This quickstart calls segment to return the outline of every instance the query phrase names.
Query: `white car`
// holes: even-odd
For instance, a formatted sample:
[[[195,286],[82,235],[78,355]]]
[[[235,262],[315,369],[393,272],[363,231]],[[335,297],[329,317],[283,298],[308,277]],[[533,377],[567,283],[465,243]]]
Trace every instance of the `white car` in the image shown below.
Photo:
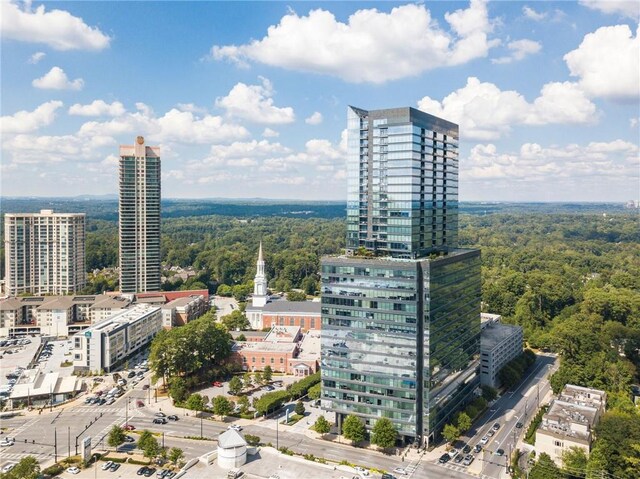
[[[359,466],[355,466],[354,469],[359,473],[365,476],[367,476],[369,475],[369,471]]]
[[[9,472],[15,467],[16,463],[9,463],[2,468],[1,472],[3,473],[7,473]]]
[[[239,432],[242,431],[243,428],[241,426],[237,425],[233,424],[235,425],[232,425],[228,426],[229,431],[230,430],[232,429]]]
[[[7,437],[8,438],[4,438],[1,442],[0,440],[0,446],[2,447],[6,447],[14,445],[15,441],[11,438]]]
[[[480,444],[485,445],[488,443],[489,439],[487,436],[483,436],[479,442]]]
[[[66,471],[64,471],[70,474],[78,474],[80,473],[80,469],[77,467],[74,466],[67,468]]]
[[[400,467],[396,467],[393,471],[394,473],[402,475],[406,475],[408,474],[406,470],[404,468]]]
[[[110,467],[113,463],[112,461],[108,461],[102,466],[102,470],[106,470],[110,468]]]

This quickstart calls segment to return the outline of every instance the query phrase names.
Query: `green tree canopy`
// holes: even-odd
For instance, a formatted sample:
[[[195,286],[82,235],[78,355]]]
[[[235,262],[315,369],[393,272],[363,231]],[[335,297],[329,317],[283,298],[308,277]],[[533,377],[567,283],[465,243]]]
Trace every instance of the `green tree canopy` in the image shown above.
[[[195,393],[190,395],[185,404],[186,408],[195,411],[203,411],[206,404],[202,395],[198,393]]]
[[[184,458],[184,454],[183,450],[177,447],[172,447],[169,452],[168,457],[169,460],[175,465]]]
[[[242,312],[237,309],[235,309],[229,314],[221,317],[221,321],[225,327],[228,331],[243,330],[243,331],[249,329],[250,324],[246,316]]]
[[[294,410],[295,414],[302,415],[304,415],[306,410],[303,402],[302,401],[298,401],[296,404],[295,408]]]
[[[266,365],[264,369],[262,374],[263,380],[266,383],[270,382],[272,378],[273,373],[272,369],[270,365]]]
[[[232,412],[234,407],[232,402],[224,396],[220,395],[214,398],[213,405],[213,410],[216,415],[223,417],[228,415]]]
[[[229,393],[235,396],[236,396],[242,391],[243,387],[243,381],[237,376],[233,376],[229,383]]]
[[[37,479],[40,475],[40,467],[36,458],[32,456],[26,456],[19,461],[12,470],[7,473],[2,473],[1,475],[2,479]]]
[[[372,433],[371,442],[376,445],[382,448],[390,448],[394,446],[396,442],[398,434],[392,422],[387,418],[384,417],[377,420],[372,429]]]
[[[366,431],[364,423],[359,417],[352,415],[348,415],[345,419],[343,423],[343,434],[345,438],[351,440],[355,444],[363,442],[366,436]]]
[[[327,434],[331,430],[331,426],[324,416],[320,415],[314,424],[313,429],[318,433],[322,435]]]
[[[465,412],[462,412],[458,415],[457,420],[457,427],[461,433],[464,433],[468,431],[471,427],[472,423],[470,418]]]
[[[114,425],[110,431],[108,437],[108,445],[117,449],[121,444],[125,442],[126,435],[123,429],[119,425]]]

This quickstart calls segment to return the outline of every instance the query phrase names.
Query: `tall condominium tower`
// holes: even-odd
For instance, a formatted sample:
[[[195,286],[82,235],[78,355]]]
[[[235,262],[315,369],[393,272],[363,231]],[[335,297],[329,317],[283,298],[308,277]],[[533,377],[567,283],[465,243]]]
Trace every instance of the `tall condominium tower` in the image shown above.
[[[120,147],[119,177],[119,242],[120,290],[124,293],[159,291],[161,282],[160,253],[160,220],[161,172],[160,151],[159,147],[146,146],[143,136],[138,136],[134,145],[125,145]]]
[[[427,443],[435,439],[450,416],[472,398],[473,392],[479,383],[478,369],[480,338],[480,251],[457,249],[458,210],[458,125],[411,108],[368,111],[351,107],[348,111],[348,160],[347,248],[346,255],[322,258],[322,407],[334,412],[339,426],[347,415],[358,415],[370,430],[378,418],[387,417],[393,422],[403,442]]]
[[[14,296],[22,293],[39,294],[67,294],[77,292],[86,285],[85,238],[85,214],[55,213],[51,210],[41,210],[41,213],[23,214],[5,213],[4,231],[5,237],[5,277],[7,295]]]

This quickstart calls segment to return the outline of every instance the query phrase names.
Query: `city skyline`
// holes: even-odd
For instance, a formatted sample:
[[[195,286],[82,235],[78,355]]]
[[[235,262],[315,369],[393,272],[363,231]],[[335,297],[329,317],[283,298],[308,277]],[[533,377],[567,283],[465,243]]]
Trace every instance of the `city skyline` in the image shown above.
[[[163,191],[166,198],[260,198],[315,200],[346,200],[345,112],[350,104],[379,109],[400,105],[411,106],[460,125],[461,201],[625,201],[638,198],[638,143],[639,51],[637,2],[474,2],[280,3],[165,3],[2,2],[2,193],[7,196],[65,196],[114,194],[117,190],[117,146],[140,134],[163,149]],[[55,36],[47,26],[56,25]]]

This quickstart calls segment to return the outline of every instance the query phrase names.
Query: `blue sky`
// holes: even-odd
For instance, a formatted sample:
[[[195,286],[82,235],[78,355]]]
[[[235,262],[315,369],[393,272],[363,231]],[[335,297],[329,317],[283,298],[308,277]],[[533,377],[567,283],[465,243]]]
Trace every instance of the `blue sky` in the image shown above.
[[[145,135],[148,144],[161,146],[164,198],[255,197],[338,201],[346,197],[344,134],[348,104],[367,109],[412,106],[460,124],[460,199],[464,201],[623,201],[640,198],[639,153],[640,42],[638,37],[639,1],[522,2],[472,2],[30,2],[2,2],[1,30],[2,196],[67,196],[116,193],[118,144],[131,144],[137,135]]]

